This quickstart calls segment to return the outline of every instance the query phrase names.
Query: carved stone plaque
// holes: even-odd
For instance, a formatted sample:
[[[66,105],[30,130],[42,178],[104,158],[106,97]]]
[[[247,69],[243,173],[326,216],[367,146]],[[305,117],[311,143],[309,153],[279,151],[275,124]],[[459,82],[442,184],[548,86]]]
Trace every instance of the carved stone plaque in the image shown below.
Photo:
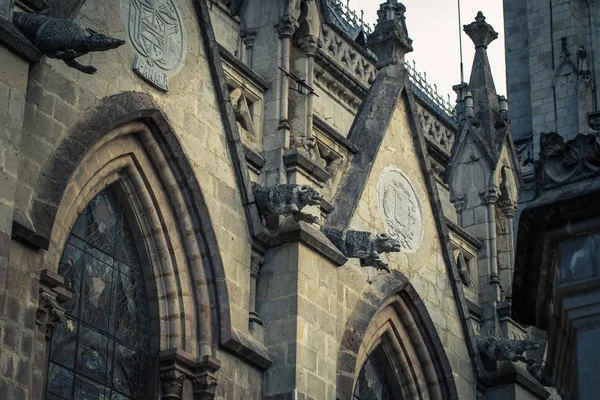
[[[387,168],[382,173],[379,179],[378,188],[378,198],[380,213],[384,223],[387,233],[392,237],[400,241],[402,247],[402,251],[408,252],[415,251],[420,244],[423,233],[423,227],[421,210],[419,201],[410,182],[402,172],[396,168]]]
[[[141,77],[154,86],[164,91],[169,90],[168,77],[176,73],[182,62],[184,51],[183,29],[179,12],[173,0],[122,0],[121,7],[123,21],[136,54],[132,69]]]

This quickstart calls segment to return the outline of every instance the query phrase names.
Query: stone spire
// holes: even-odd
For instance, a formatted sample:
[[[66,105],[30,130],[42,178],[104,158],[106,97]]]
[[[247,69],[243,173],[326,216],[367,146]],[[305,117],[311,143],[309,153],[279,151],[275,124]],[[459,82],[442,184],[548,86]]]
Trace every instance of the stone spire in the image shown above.
[[[499,118],[499,104],[496,90],[487,53],[487,46],[497,38],[498,34],[488,22],[480,10],[477,15],[474,22],[464,26],[464,30],[474,43],[476,50],[471,73],[468,89],[473,98],[474,108],[474,115],[482,126],[486,134],[493,136],[494,127]],[[495,146],[490,143],[492,151]]]
[[[396,0],[389,0],[381,4],[378,13],[378,22],[373,32],[368,37],[368,46],[376,55],[378,59],[377,68],[380,69],[388,65],[404,62],[404,55],[413,51],[412,42],[408,35],[405,18],[406,7],[401,3]]]

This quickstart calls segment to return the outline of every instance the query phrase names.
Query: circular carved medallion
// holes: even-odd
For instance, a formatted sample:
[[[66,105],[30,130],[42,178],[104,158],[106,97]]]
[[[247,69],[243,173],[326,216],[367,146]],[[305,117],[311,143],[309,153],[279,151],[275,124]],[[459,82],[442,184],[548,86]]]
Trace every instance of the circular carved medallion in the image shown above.
[[[183,59],[184,51],[183,29],[179,12],[173,0],[121,0],[121,7],[123,22],[131,43],[135,50],[136,55],[133,66],[134,71],[144,79],[161,90],[168,90],[168,76],[176,73]]]
[[[378,186],[378,198],[380,213],[388,234],[392,237],[400,241],[403,251],[407,252],[414,251],[418,248],[422,239],[423,232],[422,213],[421,215],[420,203],[411,184],[404,174],[398,168],[388,168],[382,172],[379,179]]]

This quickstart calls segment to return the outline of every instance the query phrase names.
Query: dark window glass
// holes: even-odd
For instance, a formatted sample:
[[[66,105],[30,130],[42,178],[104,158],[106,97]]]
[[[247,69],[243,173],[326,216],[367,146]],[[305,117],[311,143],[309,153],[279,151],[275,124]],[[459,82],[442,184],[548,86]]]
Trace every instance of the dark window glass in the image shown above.
[[[381,358],[382,349],[375,349],[369,356],[363,365],[356,384],[354,395],[354,400],[394,400],[392,388],[389,382],[384,369],[384,364]]]
[[[90,400],[105,399],[133,400],[146,399],[148,373],[153,360],[150,354],[149,319],[148,304],[140,265],[132,236],[116,196],[112,189],[108,188],[91,201],[79,218],[73,228],[59,265],[59,273],[64,276],[67,288],[73,293],[73,299],[63,305],[67,312],[67,321],[56,328],[53,333],[50,348],[46,399]]]

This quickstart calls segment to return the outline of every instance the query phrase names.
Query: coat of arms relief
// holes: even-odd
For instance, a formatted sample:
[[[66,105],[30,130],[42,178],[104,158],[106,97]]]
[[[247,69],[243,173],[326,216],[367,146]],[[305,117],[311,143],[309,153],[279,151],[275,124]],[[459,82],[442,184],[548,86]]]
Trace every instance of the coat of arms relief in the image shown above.
[[[402,172],[395,168],[388,168],[381,174],[378,185],[378,194],[379,210],[387,232],[392,238],[397,239],[400,243],[403,251],[409,252],[417,249],[421,241],[422,237],[423,226],[420,205],[417,197],[411,184]]]
[[[133,65],[133,70],[142,78],[159,89],[165,91],[169,89],[168,77],[176,72],[183,59],[183,29],[179,11],[172,0],[122,0],[121,6],[123,21],[136,54]]]

